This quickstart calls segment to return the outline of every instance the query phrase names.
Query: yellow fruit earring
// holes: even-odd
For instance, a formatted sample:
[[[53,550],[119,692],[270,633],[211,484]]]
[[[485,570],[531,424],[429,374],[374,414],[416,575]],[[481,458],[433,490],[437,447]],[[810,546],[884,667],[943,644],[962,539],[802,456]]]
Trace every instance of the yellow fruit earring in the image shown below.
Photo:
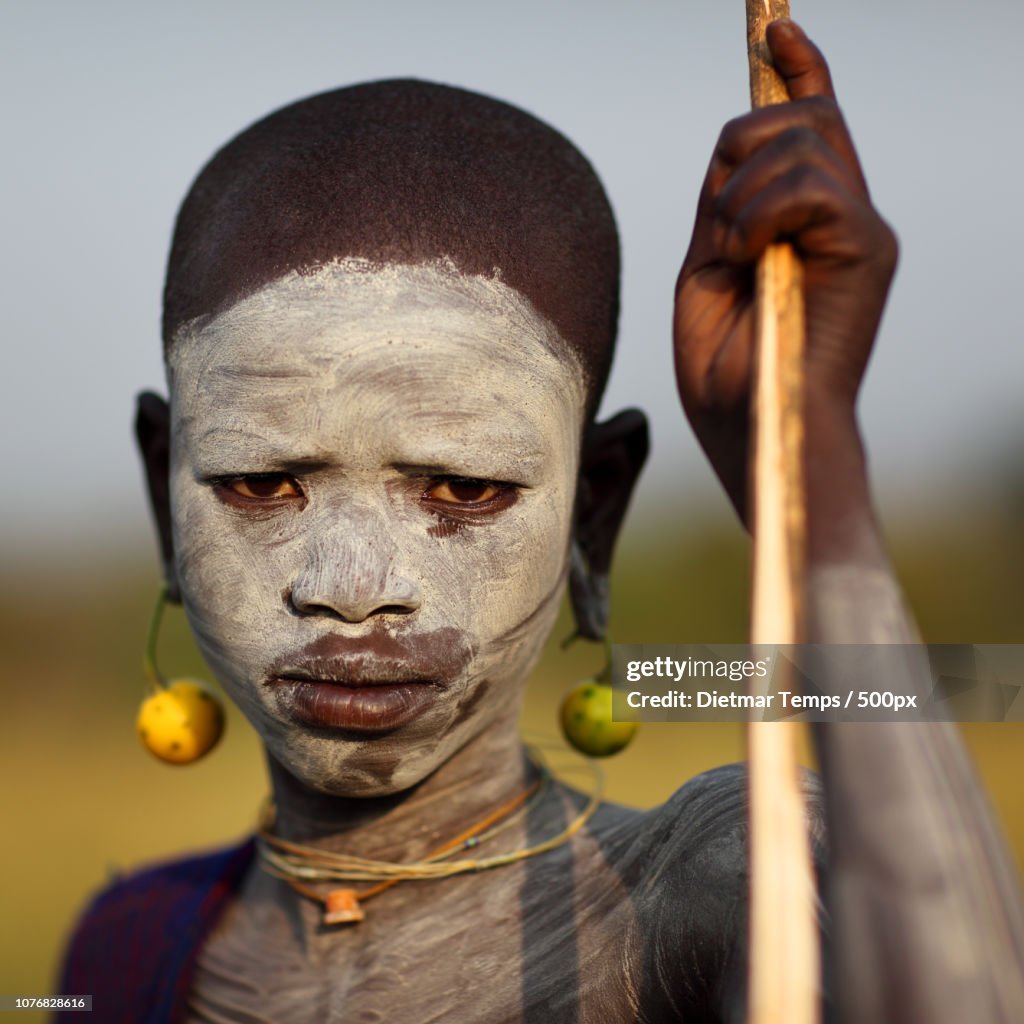
[[[137,732],[144,746],[157,758],[172,764],[189,764],[205,756],[218,742],[224,727],[224,712],[221,702],[202,682],[189,679],[165,680],[157,669],[155,653],[158,633],[164,607],[167,601],[167,588],[162,586],[149,626],[144,657],[144,671],[152,693],[142,702],[136,721]]]
[[[605,639],[606,665],[597,675],[583,680],[567,693],[561,704],[560,719],[563,733],[568,743],[581,753],[591,757],[605,757],[619,752],[631,742],[637,731],[638,722],[613,721],[612,661],[610,644]]]

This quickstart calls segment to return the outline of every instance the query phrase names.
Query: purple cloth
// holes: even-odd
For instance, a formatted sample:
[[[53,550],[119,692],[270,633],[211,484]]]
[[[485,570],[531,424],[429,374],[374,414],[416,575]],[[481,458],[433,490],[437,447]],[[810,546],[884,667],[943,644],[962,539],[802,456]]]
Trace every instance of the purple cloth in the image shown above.
[[[79,921],[68,944],[58,992],[93,996],[93,1014],[88,1019],[106,1024],[178,1024],[184,1017],[196,961],[203,942],[235,895],[254,856],[255,843],[251,837],[241,845],[152,867],[117,881],[97,896]],[[53,1024],[82,1024],[87,1019],[79,1012],[64,1011],[56,1013]]]

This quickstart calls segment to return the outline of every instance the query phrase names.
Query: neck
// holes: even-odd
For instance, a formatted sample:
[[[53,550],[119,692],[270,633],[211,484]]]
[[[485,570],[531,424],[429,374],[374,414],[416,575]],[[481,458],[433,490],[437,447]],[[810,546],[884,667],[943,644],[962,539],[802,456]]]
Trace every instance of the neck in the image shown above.
[[[514,715],[494,723],[420,783],[398,794],[372,798],[349,798],[322,794],[306,786],[272,758],[268,758],[276,814],[273,832],[281,838],[339,853],[398,862],[420,859],[517,795],[536,778],[536,770],[526,756],[519,738]]]

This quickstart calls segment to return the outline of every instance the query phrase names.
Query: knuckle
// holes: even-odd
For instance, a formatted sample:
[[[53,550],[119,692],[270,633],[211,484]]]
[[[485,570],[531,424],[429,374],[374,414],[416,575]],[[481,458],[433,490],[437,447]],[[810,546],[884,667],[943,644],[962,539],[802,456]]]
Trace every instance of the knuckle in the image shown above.
[[[742,148],[742,140],[750,129],[750,114],[744,114],[731,119],[725,123],[720,132],[715,151],[715,156],[727,164],[735,162],[738,153]]]
[[[843,120],[841,112],[835,98],[819,95],[799,99],[798,104],[807,111],[808,115],[815,124],[824,125],[834,124]]]
[[[820,148],[822,141],[818,133],[812,128],[806,125],[795,125],[785,130],[779,137],[778,141],[781,146],[797,155],[808,155]]]
[[[879,216],[879,231],[875,248],[878,260],[890,273],[895,270],[899,260],[900,248],[898,238],[889,224]]]
[[[824,138],[836,138],[840,133],[845,134],[846,130],[845,120],[836,100],[831,97],[819,95],[800,99],[794,102],[794,107],[799,108],[801,117],[807,125]]]
[[[829,188],[831,182],[819,167],[811,163],[798,163],[786,173],[786,185],[796,195],[812,193],[818,196],[827,194],[834,190]]]

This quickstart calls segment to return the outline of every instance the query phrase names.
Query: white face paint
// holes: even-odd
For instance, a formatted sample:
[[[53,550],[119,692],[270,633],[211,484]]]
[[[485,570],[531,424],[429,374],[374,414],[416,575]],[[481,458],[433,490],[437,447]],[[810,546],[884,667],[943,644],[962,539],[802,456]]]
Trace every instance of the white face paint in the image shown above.
[[[562,339],[520,294],[496,280],[460,275],[449,263],[380,267],[348,260],[274,282],[214,319],[183,328],[172,347],[169,368],[172,411],[171,495],[177,573],[185,607],[201,649],[224,686],[250,719],[275,757],[292,773],[322,792],[373,796],[403,789],[422,779],[493,721],[508,718],[553,623],[565,578],[585,395],[581,367]]]

